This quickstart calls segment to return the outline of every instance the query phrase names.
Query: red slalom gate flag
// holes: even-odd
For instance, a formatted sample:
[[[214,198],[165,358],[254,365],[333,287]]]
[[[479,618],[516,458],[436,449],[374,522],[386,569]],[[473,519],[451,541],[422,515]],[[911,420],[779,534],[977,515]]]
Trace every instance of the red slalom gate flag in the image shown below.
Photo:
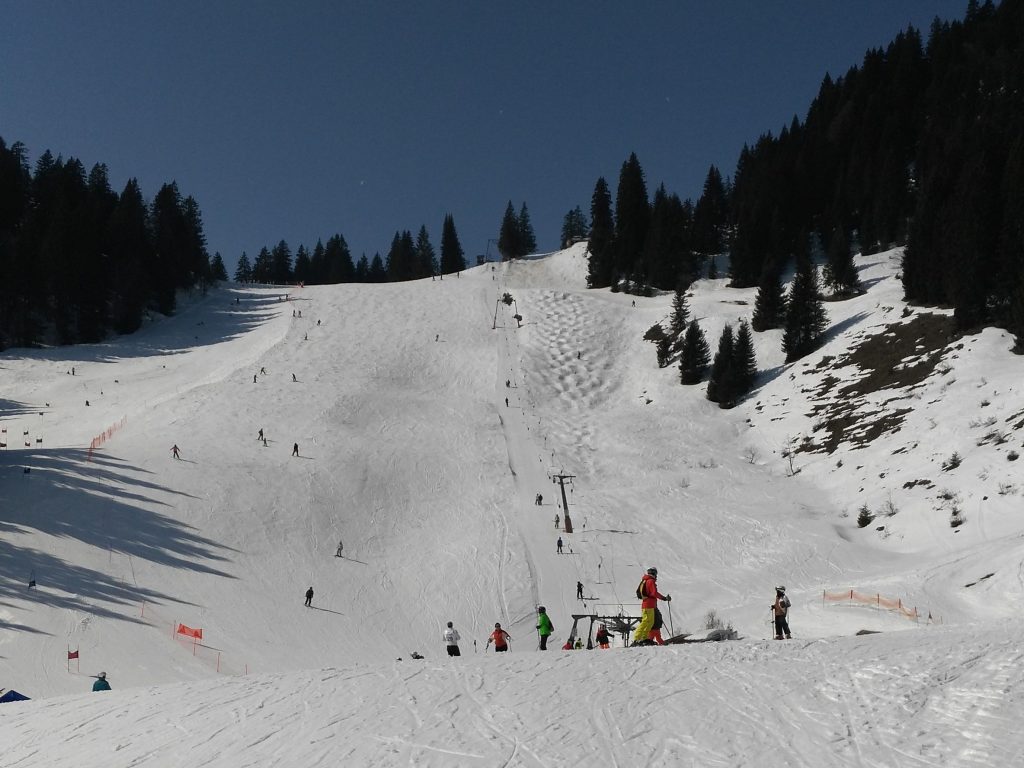
[[[69,650],[67,656],[68,660],[77,659],[79,658],[79,649],[78,651],[77,649],[73,652]]]
[[[201,628],[191,628],[183,624],[178,624],[177,633],[192,637],[196,639],[202,639],[203,635],[203,632]]]

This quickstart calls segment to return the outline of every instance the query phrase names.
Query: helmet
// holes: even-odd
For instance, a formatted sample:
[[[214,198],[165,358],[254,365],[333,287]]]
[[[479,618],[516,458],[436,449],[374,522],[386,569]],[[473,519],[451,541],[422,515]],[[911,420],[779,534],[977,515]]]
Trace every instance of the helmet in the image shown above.
[[[784,586],[777,586],[776,589],[778,592],[782,592],[783,594],[786,590],[786,587]]]
[[[106,673],[104,672],[100,672],[97,676],[97,678],[101,679],[105,679],[106,677]]]
[[[539,613],[545,613],[546,611],[545,607],[543,606],[539,606],[537,610],[538,610]]]
[[[453,623],[451,621],[447,622],[447,624],[448,629],[453,627]]]
[[[647,573],[655,577],[657,577],[658,573],[658,569],[656,567],[652,567],[647,569]]]
[[[501,628],[501,624],[496,622],[495,624],[495,628]]]

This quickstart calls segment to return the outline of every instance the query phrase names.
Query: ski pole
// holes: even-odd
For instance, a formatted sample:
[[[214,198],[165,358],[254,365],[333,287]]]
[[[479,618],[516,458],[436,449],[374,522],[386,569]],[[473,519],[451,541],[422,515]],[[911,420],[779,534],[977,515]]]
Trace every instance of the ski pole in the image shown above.
[[[675,636],[672,618],[671,605],[671,601],[667,602],[669,621],[670,627],[670,631],[673,638]]]

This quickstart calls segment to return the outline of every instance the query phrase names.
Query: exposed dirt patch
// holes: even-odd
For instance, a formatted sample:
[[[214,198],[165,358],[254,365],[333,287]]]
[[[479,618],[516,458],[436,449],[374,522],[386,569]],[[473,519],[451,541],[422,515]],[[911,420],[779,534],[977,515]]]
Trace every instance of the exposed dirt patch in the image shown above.
[[[890,324],[880,333],[869,337],[838,358],[824,357],[815,370],[838,369],[855,366],[862,374],[842,387],[840,378],[828,372],[818,389],[813,390],[812,400],[816,402],[811,414],[817,420],[814,437],[803,440],[797,451],[833,453],[843,441],[862,448],[884,433],[898,432],[911,408],[891,405],[904,399],[902,395],[890,398],[883,403],[867,403],[866,396],[888,389],[912,390],[932,375],[958,335],[953,318],[945,315],[917,314],[907,322]]]

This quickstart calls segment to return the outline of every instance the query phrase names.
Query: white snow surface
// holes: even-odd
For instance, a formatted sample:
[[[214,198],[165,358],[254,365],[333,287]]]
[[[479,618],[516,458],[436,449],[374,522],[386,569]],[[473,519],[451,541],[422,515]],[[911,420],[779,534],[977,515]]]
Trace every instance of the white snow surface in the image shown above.
[[[784,364],[779,330],[756,334],[759,387],[732,411],[704,399],[705,385],[681,387],[676,366],[660,369],[643,332],[670,314],[671,294],[642,298],[585,288],[585,244],[547,256],[467,270],[461,276],[399,284],[264,288],[230,285],[185,302],[175,317],[155,319],[135,334],[88,347],[6,351],[0,359],[0,548],[0,685],[33,698],[0,706],[0,766],[61,766],[1008,766],[1024,764],[1024,622],[1024,463],[1011,460],[1024,440],[1024,359],[1009,353],[1014,340],[995,328],[949,342],[936,369],[918,384],[867,393],[858,413],[906,411],[901,422],[859,445],[852,423],[836,446],[784,456],[785,448],[825,434],[818,406],[854,397],[840,390],[864,372],[835,362],[861,342],[928,313],[902,302],[898,251],[857,257],[866,294],[826,305],[831,327],[826,345],[802,361]],[[652,564],[672,602],[665,634],[703,633],[708,610],[735,628],[740,640],[654,647],[562,652],[575,613],[639,615],[636,582]],[[693,286],[689,303],[714,350],[723,325],[751,315],[755,292],[704,279]],[[778,583],[788,587],[794,640],[774,641],[768,610]],[[556,630],[547,652],[537,651],[535,607],[547,606]],[[822,596],[849,590],[902,603],[904,612]],[[484,653],[494,621],[512,633],[511,654]],[[563,508],[552,474],[564,474],[574,533],[555,529]],[[462,658],[448,659],[440,636],[448,620],[462,633]],[[178,623],[204,631],[200,643],[173,633]],[[99,671],[106,671],[112,692],[89,692]],[[857,511],[865,503],[877,519],[861,529]],[[107,440],[90,453],[90,441],[115,425]]]

